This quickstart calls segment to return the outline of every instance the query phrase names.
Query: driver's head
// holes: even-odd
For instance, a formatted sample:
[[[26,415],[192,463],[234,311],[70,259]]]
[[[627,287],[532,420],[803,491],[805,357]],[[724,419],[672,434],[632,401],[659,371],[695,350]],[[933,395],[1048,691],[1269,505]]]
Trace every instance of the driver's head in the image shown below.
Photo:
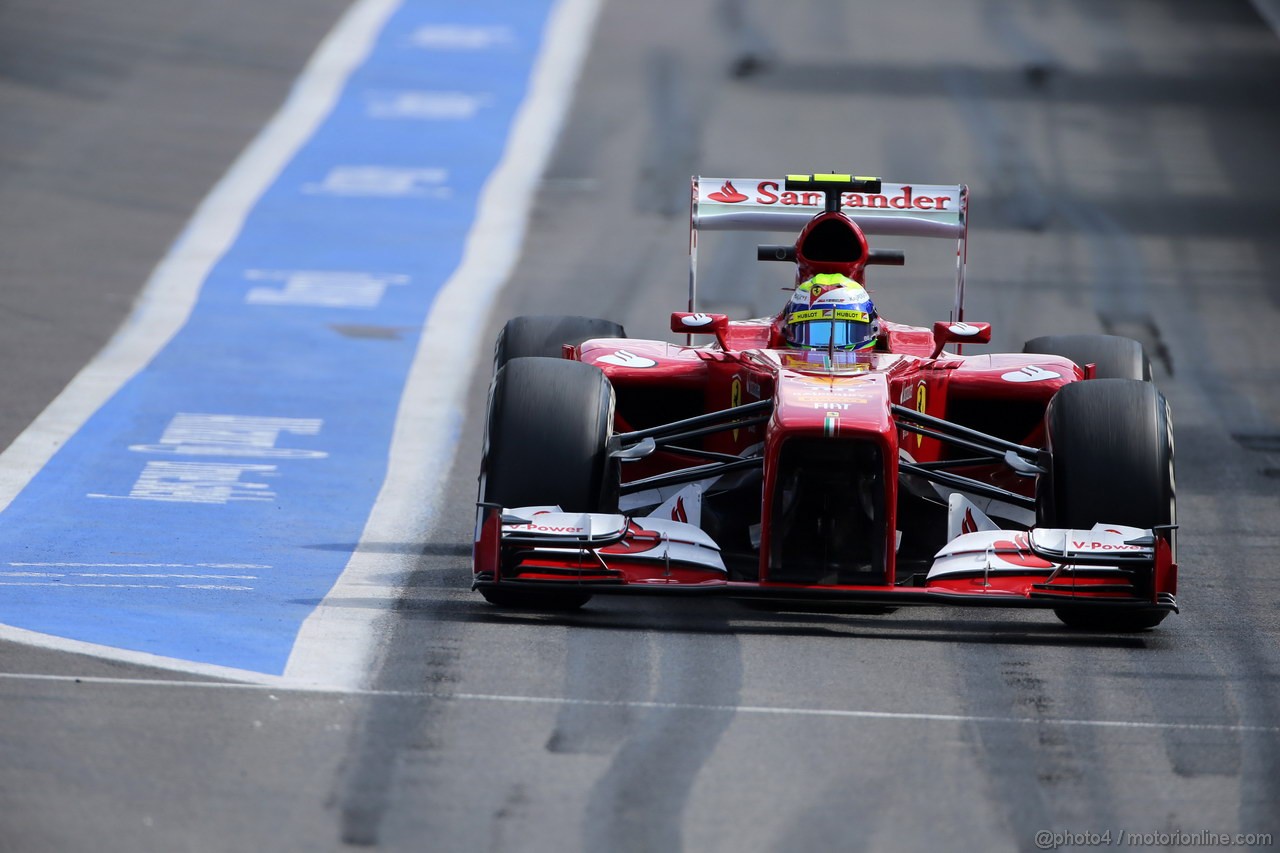
[[[784,312],[782,334],[787,346],[812,349],[826,349],[832,346],[840,350],[860,350],[873,348],[880,330],[875,308],[866,290],[855,280],[839,274],[818,274],[798,285]]]

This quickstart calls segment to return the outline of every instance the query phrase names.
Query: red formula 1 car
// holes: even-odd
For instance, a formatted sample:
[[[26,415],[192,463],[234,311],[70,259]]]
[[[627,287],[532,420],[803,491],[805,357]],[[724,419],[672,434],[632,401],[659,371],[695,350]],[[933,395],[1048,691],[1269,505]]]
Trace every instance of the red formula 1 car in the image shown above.
[[[963,305],[967,188],[885,183],[873,178],[818,174],[775,180],[693,178],[689,310],[671,314],[671,329],[687,336],[684,344],[628,339],[617,323],[580,317],[519,317],[508,322],[497,342],[482,471],[474,561],[474,585],[490,603],[568,609],[600,593],[721,594],[777,605],[890,609],[907,603],[1050,608],[1069,626],[1109,630],[1149,629],[1176,608],[1175,503],[1172,421],[1140,343],[1101,334],[1034,338],[1018,354],[974,354],[973,345],[990,341],[990,324],[965,320]],[[731,229],[799,232],[793,244],[760,246],[758,258],[795,263],[797,296],[775,317],[738,321],[695,309],[698,232]],[[904,263],[902,252],[869,248],[866,235],[948,237],[958,240],[956,298],[951,319],[922,329],[874,317],[869,303],[828,303],[826,290],[860,292],[868,265]],[[857,342],[838,333],[842,327],[870,327],[871,337]],[[693,335],[708,335],[712,342],[693,346]]]

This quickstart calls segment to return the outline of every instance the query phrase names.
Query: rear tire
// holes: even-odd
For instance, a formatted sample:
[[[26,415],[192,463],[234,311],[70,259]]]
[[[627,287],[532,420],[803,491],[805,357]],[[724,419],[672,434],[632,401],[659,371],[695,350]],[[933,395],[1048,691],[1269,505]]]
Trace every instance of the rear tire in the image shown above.
[[[491,387],[479,499],[508,508],[554,504],[569,512],[604,512],[607,496],[606,479],[612,474],[607,447],[612,434],[614,399],[612,387],[599,368],[571,360],[552,358],[516,358],[499,368]],[[480,589],[486,600],[497,605],[552,610],[576,609],[590,599],[590,593],[568,590],[503,588],[500,579],[498,586]]]
[[[577,316],[531,315],[510,319],[499,334],[495,344],[494,372],[512,359],[530,357],[562,358],[562,348],[564,344],[577,345],[592,338],[626,338],[623,326],[607,320]]]
[[[1128,338],[1108,335],[1092,334],[1088,335],[1059,335],[1038,337],[1024,343],[1023,352],[1062,356],[1074,362],[1083,370],[1087,364],[1095,364],[1095,378],[1134,379],[1150,382],[1152,377],[1151,364],[1141,343]]]
[[[1166,399],[1152,384],[1132,379],[1102,379],[1067,384],[1055,396],[1045,413],[1052,467],[1038,485],[1038,523],[1042,527],[1088,529],[1100,522],[1147,528],[1176,523],[1176,496],[1172,423]],[[1164,618],[1164,613],[1133,613],[1106,607],[1063,609],[1055,612],[1068,626],[1092,629],[1135,630],[1152,627]]]

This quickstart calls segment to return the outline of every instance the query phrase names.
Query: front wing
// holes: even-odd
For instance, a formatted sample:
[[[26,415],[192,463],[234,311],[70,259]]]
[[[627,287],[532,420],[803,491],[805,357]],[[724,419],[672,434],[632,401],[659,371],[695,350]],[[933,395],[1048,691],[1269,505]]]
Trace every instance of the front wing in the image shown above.
[[[1114,607],[1132,610],[1176,611],[1176,568],[1167,538],[1150,530],[1099,524],[1090,530],[1038,529],[1023,531],[988,529],[956,534],[937,554],[923,582],[871,585],[807,584],[730,580],[716,542],[696,525],[662,518],[632,518],[622,515],[560,512],[556,507],[501,508],[487,504],[481,508],[474,553],[475,587],[571,589],[593,593],[711,594],[779,600],[840,601],[881,605],[940,604],[1035,608]]]

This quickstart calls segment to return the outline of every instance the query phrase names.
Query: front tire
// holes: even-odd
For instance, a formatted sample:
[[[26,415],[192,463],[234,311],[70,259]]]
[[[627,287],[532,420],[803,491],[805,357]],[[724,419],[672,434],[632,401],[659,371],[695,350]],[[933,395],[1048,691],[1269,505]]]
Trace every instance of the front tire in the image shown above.
[[[577,361],[549,358],[520,358],[507,362],[496,374],[491,391],[486,445],[482,467],[482,500],[510,508],[526,506],[559,505],[566,512],[601,512],[605,494],[605,476],[608,466],[607,446],[612,434],[614,402],[612,387],[600,369]]]
[[[610,383],[599,368],[576,361],[553,358],[519,358],[508,361],[497,373],[491,387],[479,500],[509,508],[555,504],[567,512],[603,512],[613,491],[606,486],[612,473],[607,448],[612,434],[614,395]],[[589,600],[591,594],[572,590],[503,588],[500,578],[497,586],[481,588],[482,595],[492,603],[505,606],[555,610],[575,609]]]
[[[1174,469],[1174,442],[1171,418],[1165,397],[1150,383],[1132,379],[1101,379],[1067,384],[1054,396],[1045,415],[1051,460],[1049,473],[1041,478],[1037,494],[1038,525],[1045,527],[1088,530],[1100,522],[1147,528],[1176,523],[1176,493]],[[1152,627],[1164,618],[1163,612],[1128,612],[1107,607],[1058,609],[1057,616],[1069,626],[1092,629],[1137,630]]]

